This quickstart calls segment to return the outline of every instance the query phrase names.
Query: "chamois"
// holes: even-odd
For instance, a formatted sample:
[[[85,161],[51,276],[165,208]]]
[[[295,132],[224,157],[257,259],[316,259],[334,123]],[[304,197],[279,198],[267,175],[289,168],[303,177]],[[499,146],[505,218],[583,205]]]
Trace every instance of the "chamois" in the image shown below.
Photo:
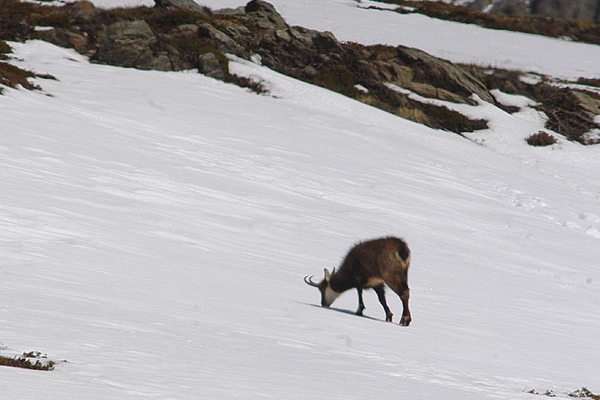
[[[386,313],[386,321],[391,322],[393,315],[386,302],[384,284],[390,287],[401,299],[403,306],[403,312],[400,322],[401,326],[408,326],[412,320],[409,308],[409,302],[410,290],[408,284],[408,271],[410,263],[410,251],[406,243],[401,239],[394,237],[388,237],[362,242],[351,248],[338,269],[331,272],[325,268],[325,278],[319,283],[313,281],[311,276],[305,276],[304,280],[308,285],[319,288],[321,295],[321,303],[322,307],[328,307],[345,291],[352,288],[357,288],[359,304],[356,314],[361,316],[365,308],[362,296],[363,289],[373,288],[377,294],[378,298]]]

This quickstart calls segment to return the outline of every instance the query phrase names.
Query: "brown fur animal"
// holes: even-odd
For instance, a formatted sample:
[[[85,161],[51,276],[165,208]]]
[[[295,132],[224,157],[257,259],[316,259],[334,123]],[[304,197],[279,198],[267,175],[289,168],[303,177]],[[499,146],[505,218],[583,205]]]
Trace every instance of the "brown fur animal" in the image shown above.
[[[361,316],[365,308],[362,296],[363,289],[374,289],[386,314],[386,321],[392,322],[393,315],[386,302],[384,285],[387,284],[401,299],[403,306],[403,312],[400,322],[401,326],[409,326],[411,319],[409,304],[410,290],[408,284],[408,271],[410,263],[410,251],[406,243],[401,239],[394,237],[387,237],[356,244],[347,254],[340,267],[332,272],[325,268],[325,277],[321,282],[317,283],[312,280],[312,276],[303,278],[308,285],[319,288],[321,295],[321,303],[323,307],[328,307],[344,292],[352,288],[356,288],[358,292],[359,305],[356,314]]]

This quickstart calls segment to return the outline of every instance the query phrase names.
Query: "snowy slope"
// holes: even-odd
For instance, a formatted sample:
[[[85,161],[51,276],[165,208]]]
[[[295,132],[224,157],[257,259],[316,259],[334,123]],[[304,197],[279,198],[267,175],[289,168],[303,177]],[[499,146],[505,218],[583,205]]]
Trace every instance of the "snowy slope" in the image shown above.
[[[313,87],[239,59],[230,65],[233,72],[265,80],[272,96],[259,96],[192,72],[170,73],[92,65],[74,52],[36,41],[25,44],[12,43],[19,65],[56,76],[60,81],[39,80],[44,93],[7,89],[0,99],[0,186],[0,347],[4,356],[36,349],[62,362],[53,373],[0,368],[3,399],[89,399],[290,398],[532,399],[529,389],[552,390],[561,396],[582,386],[599,393],[600,260],[600,147],[585,147],[564,141],[548,149],[526,147],[522,139],[543,126],[541,116],[527,108],[512,117],[485,103],[468,111],[491,118],[490,131],[472,135],[473,141],[411,123],[323,89]],[[384,314],[373,293],[365,293],[365,319],[351,315],[358,305],[355,292],[344,294],[329,311],[318,306],[319,294],[302,282],[302,277],[335,266],[354,241],[390,234],[405,237],[413,252],[410,276],[413,322],[409,328],[383,322]],[[396,323],[402,311],[400,300],[388,295]],[[523,104],[523,99],[510,97],[505,100]]]

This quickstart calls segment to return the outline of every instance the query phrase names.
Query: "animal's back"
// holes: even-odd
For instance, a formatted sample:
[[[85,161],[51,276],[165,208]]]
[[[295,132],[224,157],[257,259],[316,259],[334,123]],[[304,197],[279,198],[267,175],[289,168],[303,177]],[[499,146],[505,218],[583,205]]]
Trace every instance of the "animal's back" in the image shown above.
[[[395,237],[388,237],[362,242],[354,246],[350,251],[347,258],[350,260],[360,262],[365,268],[369,263],[378,269],[385,265],[399,263],[398,256],[403,264],[407,264],[410,257],[410,251],[406,243],[402,239]]]

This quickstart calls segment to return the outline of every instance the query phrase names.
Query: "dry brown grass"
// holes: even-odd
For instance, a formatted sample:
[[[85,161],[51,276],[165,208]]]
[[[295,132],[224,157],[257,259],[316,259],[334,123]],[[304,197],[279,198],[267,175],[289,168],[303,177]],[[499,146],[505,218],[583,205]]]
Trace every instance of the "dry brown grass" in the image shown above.
[[[526,140],[529,145],[539,147],[551,145],[557,142],[557,139],[553,136],[544,131],[539,131],[539,132],[528,137]]]
[[[432,124],[427,116],[421,109],[410,107],[401,107],[396,110],[395,114],[400,117],[408,120],[426,125]]]
[[[39,87],[29,82],[28,79],[29,78],[35,77],[35,73],[25,70],[19,68],[6,62],[0,62],[0,85],[8,86],[9,87],[14,88],[20,85],[25,88],[31,90],[35,89],[39,89]]]

